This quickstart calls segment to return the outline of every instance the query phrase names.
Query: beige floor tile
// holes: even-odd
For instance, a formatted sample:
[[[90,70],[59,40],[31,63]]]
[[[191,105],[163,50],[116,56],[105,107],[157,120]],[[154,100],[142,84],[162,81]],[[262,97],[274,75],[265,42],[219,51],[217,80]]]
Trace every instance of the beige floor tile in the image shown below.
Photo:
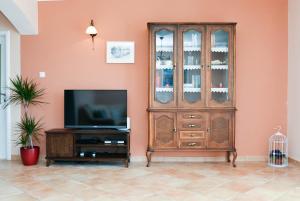
[[[10,196],[3,198],[0,199],[2,201],[38,201],[38,199],[32,197],[24,193],[21,194]]]
[[[56,196],[60,194],[60,192],[56,191],[53,189],[49,187],[42,189],[35,190],[37,189],[33,189],[27,192],[29,195],[39,200],[40,200],[50,197]]]
[[[23,191],[13,186],[12,184],[2,183],[0,186],[0,200],[4,198],[5,197],[15,195],[22,194],[23,192]]]
[[[266,163],[258,162],[239,162],[237,168],[233,168],[229,163],[173,163],[167,162],[157,163],[153,163],[150,168],[146,168],[144,163],[132,163],[128,169],[118,165],[84,164],[75,164],[69,163],[55,164],[49,167],[42,164],[36,166],[26,167],[16,161],[0,161],[0,200],[18,200],[66,201],[70,200],[75,201],[98,201],[181,201],[251,201],[300,201],[300,166],[291,163],[288,168],[276,169],[268,167]]]
[[[284,194],[284,192],[271,190],[261,187],[257,187],[249,191],[244,194],[245,195],[255,200],[261,200],[266,201],[264,200],[272,201],[276,199],[277,199]]]
[[[300,187],[297,187],[285,193],[277,199],[275,200],[278,201],[299,201],[300,199]]]

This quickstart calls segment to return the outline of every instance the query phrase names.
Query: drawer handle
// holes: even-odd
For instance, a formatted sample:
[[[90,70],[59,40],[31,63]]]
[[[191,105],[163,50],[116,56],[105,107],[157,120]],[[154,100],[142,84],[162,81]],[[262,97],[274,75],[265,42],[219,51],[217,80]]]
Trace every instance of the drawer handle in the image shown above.
[[[190,143],[189,142],[188,146],[195,146],[197,144],[194,142]]]
[[[193,124],[189,124],[190,129],[191,128],[195,127],[195,125]]]
[[[189,118],[195,118],[195,115],[189,115]]]
[[[195,135],[194,134],[190,134],[190,137],[194,137]]]

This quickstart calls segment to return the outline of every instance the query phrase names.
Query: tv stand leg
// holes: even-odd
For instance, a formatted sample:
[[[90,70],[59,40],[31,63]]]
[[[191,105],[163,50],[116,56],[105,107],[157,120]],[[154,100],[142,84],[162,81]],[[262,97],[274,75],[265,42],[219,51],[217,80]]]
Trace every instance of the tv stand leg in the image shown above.
[[[151,151],[147,150],[146,155],[147,159],[147,163],[146,167],[150,167],[150,164],[153,151]]]
[[[125,163],[125,167],[128,168],[129,166],[129,160],[126,160]]]
[[[46,161],[46,167],[49,167],[50,166],[52,161],[48,159]]]

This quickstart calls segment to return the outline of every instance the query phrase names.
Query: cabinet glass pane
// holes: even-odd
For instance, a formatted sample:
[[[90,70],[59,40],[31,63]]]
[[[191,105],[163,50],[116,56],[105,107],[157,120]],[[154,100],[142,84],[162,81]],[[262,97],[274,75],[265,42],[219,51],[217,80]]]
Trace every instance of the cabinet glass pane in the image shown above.
[[[223,30],[217,30],[211,34],[211,89],[212,99],[220,103],[228,101],[229,97],[228,96],[228,39],[229,33]]]
[[[163,103],[167,103],[173,100],[174,98],[174,86],[173,79],[174,69],[173,64],[174,44],[174,33],[171,31],[166,30],[163,30],[156,32],[156,36],[155,34],[156,40],[156,76],[155,97],[156,101]]]
[[[192,103],[197,101],[201,99],[201,33],[197,31],[193,30],[190,30],[183,33],[183,52],[184,50],[183,58],[184,80],[183,85],[184,99],[187,101]]]

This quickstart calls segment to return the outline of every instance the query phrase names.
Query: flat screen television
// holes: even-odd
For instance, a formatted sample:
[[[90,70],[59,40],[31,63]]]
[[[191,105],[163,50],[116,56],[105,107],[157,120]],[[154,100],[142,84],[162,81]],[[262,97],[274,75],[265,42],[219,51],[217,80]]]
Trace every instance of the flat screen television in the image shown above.
[[[123,129],[127,128],[127,90],[64,90],[64,128],[80,128],[84,129],[95,128],[102,128]]]

